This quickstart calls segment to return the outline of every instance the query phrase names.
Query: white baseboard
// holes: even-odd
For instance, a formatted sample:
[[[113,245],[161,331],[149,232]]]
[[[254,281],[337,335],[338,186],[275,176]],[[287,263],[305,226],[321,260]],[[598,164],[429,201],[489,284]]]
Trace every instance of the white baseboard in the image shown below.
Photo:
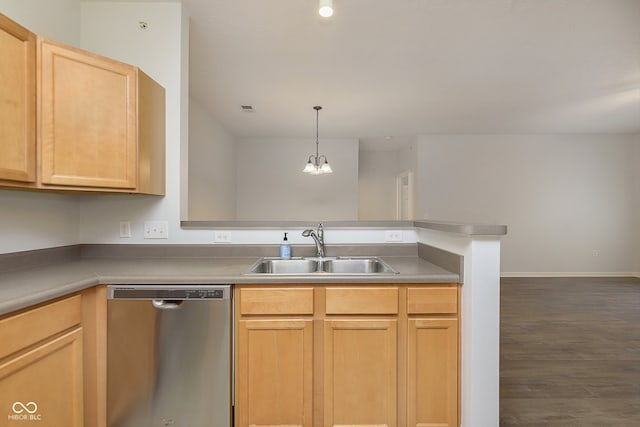
[[[640,278],[640,273],[636,272],[501,272],[500,276],[504,278],[534,277],[633,277]]]

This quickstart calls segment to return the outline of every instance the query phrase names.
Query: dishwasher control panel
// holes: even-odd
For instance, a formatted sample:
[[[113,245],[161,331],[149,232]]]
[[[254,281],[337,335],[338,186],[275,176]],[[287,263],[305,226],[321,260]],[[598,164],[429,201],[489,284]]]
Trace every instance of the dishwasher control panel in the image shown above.
[[[231,289],[231,285],[186,285],[182,286],[170,285],[165,286],[159,285],[112,285],[107,287],[107,295],[108,299],[131,299],[135,300],[139,299],[156,300],[202,300],[206,299],[221,300],[230,298]]]

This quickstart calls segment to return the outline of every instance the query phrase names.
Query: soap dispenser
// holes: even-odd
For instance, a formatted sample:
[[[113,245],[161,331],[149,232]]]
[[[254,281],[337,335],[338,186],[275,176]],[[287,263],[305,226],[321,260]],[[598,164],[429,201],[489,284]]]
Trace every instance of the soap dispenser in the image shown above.
[[[280,258],[285,259],[290,259],[291,257],[291,247],[289,243],[287,235],[289,233],[285,232],[284,235],[283,241],[281,242],[280,249]]]

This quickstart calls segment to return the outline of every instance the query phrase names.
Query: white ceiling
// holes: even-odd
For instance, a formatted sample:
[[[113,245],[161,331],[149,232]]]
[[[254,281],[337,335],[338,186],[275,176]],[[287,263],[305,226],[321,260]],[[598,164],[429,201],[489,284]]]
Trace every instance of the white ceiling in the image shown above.
[[[191,16],[190,93],[236,137],[315,135],[315,105],[321,105],[320,137],[354,137],[374,139],[390,135],[403,137],[433,133],[640,133],[640,0],[334,0],[335,15],[327,20],[317,16],[317,0],[182,0]],[[241,112],[242,104],[254,105],[255,113]]]

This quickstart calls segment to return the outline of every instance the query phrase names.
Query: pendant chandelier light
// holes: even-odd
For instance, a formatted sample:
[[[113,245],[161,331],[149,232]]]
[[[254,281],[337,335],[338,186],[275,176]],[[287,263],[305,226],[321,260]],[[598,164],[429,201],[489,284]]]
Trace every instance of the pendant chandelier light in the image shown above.
[[[318,124],[319,118],[319,111],[323,108],[320,106],[316,106],[312,107],[316,110],[316,153],[309,156],[308,161],[302,172],[313,174],[311,175],[316,175],[328,173],[333,173],[331,166],[329,165],[327,157],[319,154]]]

